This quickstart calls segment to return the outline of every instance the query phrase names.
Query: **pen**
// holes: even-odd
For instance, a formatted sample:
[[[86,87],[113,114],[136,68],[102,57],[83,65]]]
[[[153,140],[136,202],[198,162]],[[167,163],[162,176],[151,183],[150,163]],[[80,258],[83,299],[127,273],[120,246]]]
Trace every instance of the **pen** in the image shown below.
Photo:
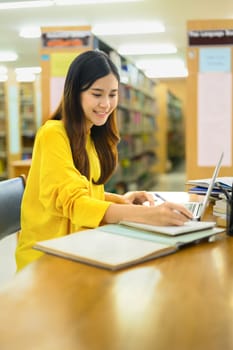
[[[154,191],[154,196],[160,199],[164,202],[168,201],[164,198],[164,197],[159,194],[155,192]],[[189,219],[191,218],[186,215],[182,213],[181,214],[183,215],[191,221],[195,220],[193,219]]]
[[[165,202],[168,201],[166,199],[159,194],[155,192],[154,195],[156,197],[160,199]]]

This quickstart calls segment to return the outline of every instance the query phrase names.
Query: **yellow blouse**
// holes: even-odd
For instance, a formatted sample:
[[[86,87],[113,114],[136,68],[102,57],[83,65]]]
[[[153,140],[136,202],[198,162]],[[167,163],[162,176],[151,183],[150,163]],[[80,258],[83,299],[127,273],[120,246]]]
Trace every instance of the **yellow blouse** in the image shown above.
[[[107,209],[111,203],[105,200],[103,185],[95,185],[79,172],[74,165],[69,141],[62,121],[53,120],[49,120],[40,128],[37,134],[34,147],[31,167],[28,176],[22,203],[21,216],[21,230],[18,245],[16,251],[16,261],[18,269],[20,269],[30,262],[40,257],[43,253],[32,249],[33,244],[37,241],[48,239],[61,236],[87,228],[93,228],[99,226]],[[91,140],[90,136],[88,136],[86,147],[89,156],[91,177],[96,180],[99,176],[100,172],[100,166],[97,154],[94,145]]]

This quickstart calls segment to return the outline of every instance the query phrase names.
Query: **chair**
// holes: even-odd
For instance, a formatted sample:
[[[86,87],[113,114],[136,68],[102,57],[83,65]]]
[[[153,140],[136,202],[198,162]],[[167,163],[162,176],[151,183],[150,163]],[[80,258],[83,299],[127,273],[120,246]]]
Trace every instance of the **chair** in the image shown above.
[[[22,174],[22,176],[16,177],[11,179],[0,181],[0,239],[1,239],[20,230],[21,227],[20,222],[20,214],[22,197],[24,192],[25,186],[25,178]]]

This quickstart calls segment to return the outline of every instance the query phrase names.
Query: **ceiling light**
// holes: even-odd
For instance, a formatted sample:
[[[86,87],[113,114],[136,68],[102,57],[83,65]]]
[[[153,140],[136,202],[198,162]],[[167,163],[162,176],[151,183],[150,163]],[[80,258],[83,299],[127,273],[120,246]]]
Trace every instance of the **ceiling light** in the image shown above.
[[[83,5],[92,4],[111,3],[115,3],[140,2],[144,0],[37,0],[31,1],[10,1],[0,2],[0,10],[15,9],[24,8],[28,8],[47,7],[57,5]]]
[[[106,36],[113,35],[117,35],[138,34],[153,33],[164,32],[165,28],[163,24],[158,22],[147,22],[149,21],[144,22],[140,21],[142,22],[138,22],[116,23],[101,23],[94,25],[92,30],[95,35],[102,35]]]
[[[141,43],[143,44],[124,44],[119,46],[118,48],[118,52],[123,55],[138,55],[159,54],[169,54],[176,53],[177,51],[177,47],[171,44],[155,44],[153,43],[149,44],[145,44]]]
[[[5,66],[0,66],[0,74],[2,75],[3,74],[7,74],[8,70],[7,69]]]
[[[137,2],[141,2],[144,0],[56,0],[54,1],[56,5],[82,5],[91,4],[112,3],[118,3]]]
[[[140,69],[148,69],[152,67],[159,67],[170,66],[174,65],[177,67],[184,67],[184,62],[182,59],[178,58],[165,58],[163,59],[140,59],[136,61],[136,66]]]
[[[16,53],[12,52],[0,52],[0,62],[5,62],[16,61],[18,57]]]
[[[146,59],[137,61],[136,64],[139,69],[142,69],[149,78],[168,78],[183,77],[187,77],[188,73],[183,60],[181,59],[175,58],[173,59],[156,59],[152,60]]]
[[[41,67],[20,67],[22,68],[16,68],[15,71],[15,73],[18,75],[31,73],[29,74],[40,74],[41,72]]]
[[[176,78],[184,78],[188,76],[188,72],[186,68],[178,69],[174,67],[170,67],[163,70],[161,70],[155,69],[157,70],[149,69],[144,71],[147,77],[153,79],[151,78],[157,79]]]
[[[17,74],[16,77],[16,81],[19,82],[31,82],[35,81],[35,74],[29,73],[25,74]]]
[[[19,37],[28,38],[37,38],[41,37],[41,31],[40,27],[29,27],[21,29],[19,35],[21,36]]]
[[[8,78],[7,74],[1,74],[0,72],[0,82],[5,82],[9,79]]]
[[[34,1],[24,1],[0,2],[0,10],[9,9],[30,8],[41,7],[46,7],[54,5],[54,1],[52,0],[36,0]]]
[[[2,66],[0,66],[0,81],[3,82],[8,80],[7,71],[8,71],[6,67]]]

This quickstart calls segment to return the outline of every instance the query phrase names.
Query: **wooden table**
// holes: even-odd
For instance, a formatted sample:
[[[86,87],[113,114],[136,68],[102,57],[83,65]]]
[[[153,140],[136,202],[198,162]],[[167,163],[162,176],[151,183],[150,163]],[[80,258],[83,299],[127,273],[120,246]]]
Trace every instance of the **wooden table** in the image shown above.
[[[233,350],[233,239],[222,234],[216,242],[207,242],[185,248],[174,254],[117,272],[112,272],[63,259],[46,255],[17,274],[15,278],[0,291],[0,350],[9,350],[108,350]]]

